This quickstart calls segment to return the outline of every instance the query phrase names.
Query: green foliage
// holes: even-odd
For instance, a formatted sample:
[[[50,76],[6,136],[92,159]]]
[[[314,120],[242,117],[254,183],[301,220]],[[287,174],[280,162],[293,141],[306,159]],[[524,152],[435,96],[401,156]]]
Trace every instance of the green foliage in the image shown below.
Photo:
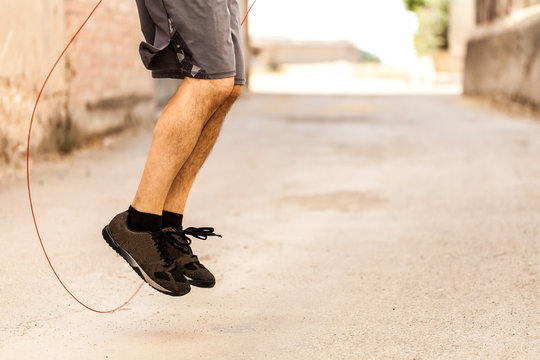
[[[362,51],[361,54],[359,61],[362,62],[371,62],[380,63],[380,59],[376,56],[368,52],[364,51]]]
[[[426,0],[404,0],[405,5],[408,11],[415,11],[419,8],[424,7],[426,4]]]
[[[410,10],[415,12],[418,18],[419,26],[418,31],[415,37],[415,42],[416,48],[419,54],[423,54],[430,53],[438,49],[448,49],[448,31],[449,9],[449,0],[404,0],[405,6]]]

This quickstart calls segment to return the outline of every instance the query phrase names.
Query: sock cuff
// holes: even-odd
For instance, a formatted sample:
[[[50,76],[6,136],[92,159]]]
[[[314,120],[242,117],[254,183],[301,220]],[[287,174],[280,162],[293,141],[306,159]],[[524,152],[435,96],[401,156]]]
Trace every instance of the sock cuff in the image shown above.
[[[182,228],[183,214],[176,213],[163,210],[162,221],[162,227],[173,226],[178,228]]]
[[[162,223],[162,216],[150,213],[140,212],[130,205],[128,211],[128,216],[127,223],[128,227],[133,231],[157,231],[161,229]]]

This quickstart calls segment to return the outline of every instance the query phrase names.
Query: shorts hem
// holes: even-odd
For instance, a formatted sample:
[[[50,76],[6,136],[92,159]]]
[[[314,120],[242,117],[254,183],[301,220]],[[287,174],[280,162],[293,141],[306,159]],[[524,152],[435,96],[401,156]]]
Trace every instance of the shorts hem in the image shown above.
[[[203,78],[180,72],[176,71],[152,71],[152,78],[164,78],[183,79],[186,77],[201,79],[220,79],[232,77],[236,76],[236,71],[232,71],[228,72],[212,74],[205,74]]]

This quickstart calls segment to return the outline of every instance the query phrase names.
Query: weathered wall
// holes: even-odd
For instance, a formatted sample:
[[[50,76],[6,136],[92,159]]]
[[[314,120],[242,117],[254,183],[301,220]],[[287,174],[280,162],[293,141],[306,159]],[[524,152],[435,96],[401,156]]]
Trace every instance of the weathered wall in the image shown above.
[[[509,16],[490,23],[481,25],[476,29],[468,43],[464,81],[464,90],[465,94],[513,101],[528,105],[537,110],[540,109],[540,5],[534,5],[516,12]]]
[[[483,24],[491,22],[496,19],[504,18],[510,15],[517,10],[532,6],[536,4],[540,4],[540,0],[476,0],[476,22],[479,24]]]
[[[39,87],[56,58],[64,40],[60,35],[64,33],[64,25],[63,21],[64,11],[63,0],[36,1],[32,0],[18,0],[16,1],[3,1],[0,5],[0,36],[2,40],[0,47],[0,163],[8,161],[15,156],[19,156],[24,153],[28,126],[34,102],[39,90]],[[61,65],[50,81],[47,90],[42,97],[34,123],[32,138],[32,144],[36,147],[48,149],[56,147],[61,139],[55,138],[53,130],[64,127],[66,115],[66,92],[65,73]]]
[[[68,150],[79,142],[144,121],[153,122],[154,106],[154,83],[149,72],[143,66],[138,53],[138,45],[142,38],[135,2],[131,0],[108,0],[103,2],[77,38],[51,78],[40,101],[32,132],[32,148],[41,151]],[[96,3],[92,0],[19,0],[0,2],[0,36],[3,40],[0,47],[0,164],[21,156],[26,151],[26,138],[31,112],[40,87],[45,77],[61,51]]]

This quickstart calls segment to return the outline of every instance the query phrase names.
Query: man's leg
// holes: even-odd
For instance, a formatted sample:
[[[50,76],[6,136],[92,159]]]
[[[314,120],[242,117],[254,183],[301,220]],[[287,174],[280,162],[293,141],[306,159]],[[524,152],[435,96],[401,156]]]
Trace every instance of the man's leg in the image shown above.
[[[205,124],[232,92],[234,82],[233,78],[214,80],[198,80],[189,78],[184,81],[163,111],[155,127],[152,143],[143,174],[136,196],[129,210],[116,215],[102,230],[102,235],[111,248],[124,258],[136,273],[155,289],[171,296],[180,296],[188,293],[191,286],[184,274],[184,269],[177,266],[175,259],[167,252],[166,247],[169,239],[165,233],[161,231],[162,219],[161,215],[167,194],[175,177],[193,150]]]
[[[242,85],[235,85],[233,90],[225,101],[213,115],[204,127],[196,145],[191,153],[176,176],[166,198],[163,210],[178,214],[182,214],[191,188],[196,176],[212,149],[220,132],[223,121],[228,112],[241,93]]]
[[[152,143],[141,180],[135,197],[132,204],[133,208],[141,212],[161,215],[171,184],[195,147],[203,129],[210,118],[229,97],[233,88],[233,78],[205,80],[186,78],[164,109],[155,126]]]

